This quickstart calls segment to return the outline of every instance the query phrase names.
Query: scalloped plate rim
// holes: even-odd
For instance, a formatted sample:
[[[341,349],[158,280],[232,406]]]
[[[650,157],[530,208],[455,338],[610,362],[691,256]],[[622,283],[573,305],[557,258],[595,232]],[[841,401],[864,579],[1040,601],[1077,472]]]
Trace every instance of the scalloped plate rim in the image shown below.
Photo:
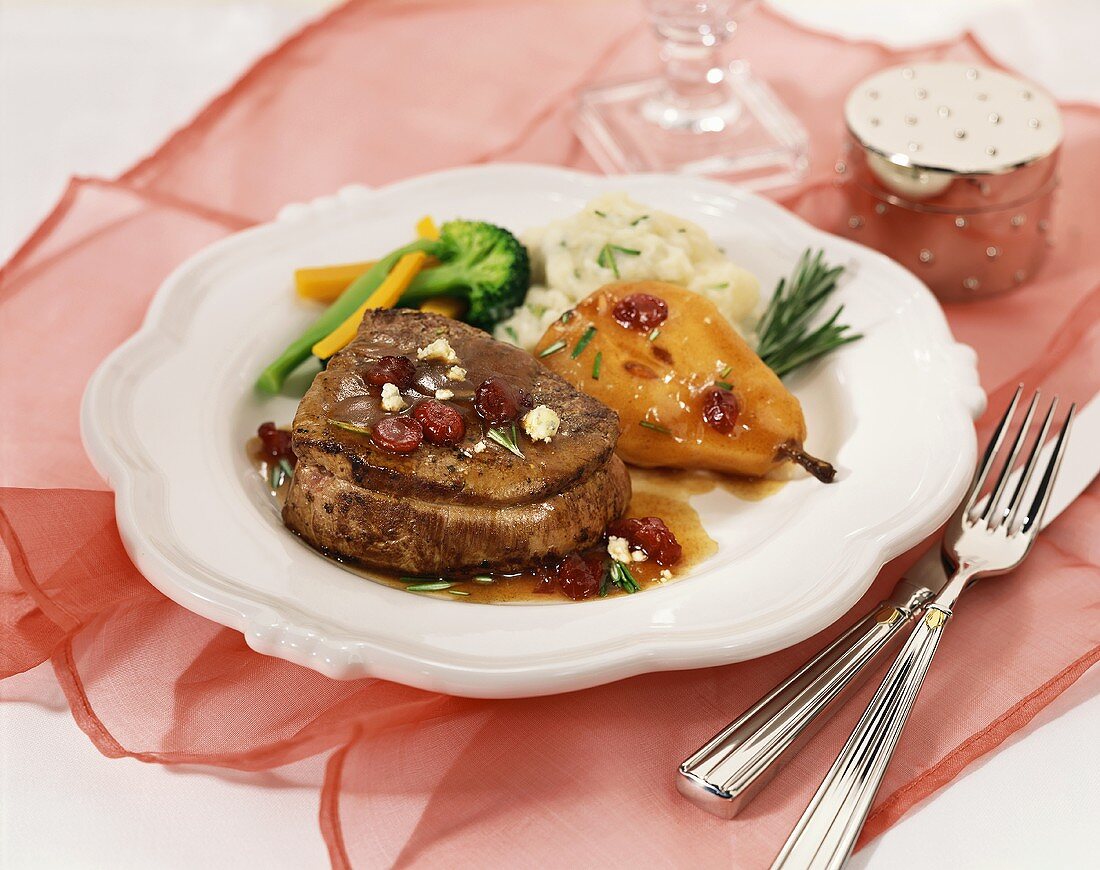
[[[629,181],[699,186],[764,213],[810,238],[845,247],[924,292],[926,326],[939,334],[941,346],[956,353],[952,365],[957,388],[953,409],[968,420],[982,411],[984,397],[978,386],[972,352],[959,351],[937,302],[915,277],[881,254],[814,228],[772,202],[712,180],[652,175],[609,178],[551,167],[499,164],[484,167],[462,167],[409,179],[379,188],[354,186],[306,204],[285,207],[276,221],[236,233],[207,247],[176,268],[157,292],[140,329],[104,361],[90,381],[82,404],[81,427],[88,455],[116,492],[116,513],[123,541],[136,566],[162,593],[195,612],[243,632],[249,645],[260,652],[285,658],[338,678],[381,677],[424,688],[480,697],[509,697],[569,691],[651,671],[716,665],[758,656],[798,642],[835,621],[861,597],[882,564],[925,538],[947,517],[967,483],[977,446],[964,444],[947,476],[943,503],[927,508],[903,532],[883,530],[853,542],[847,557],[859,566],[843,592],[813,610],[796,613],[779,633],[773,625],[720,643],[711,635],[694,635],[686,628],[634,638],[630,644],[610,649],[576,648],[575,653],[540,662],[458,661],[435,658],[413,645],[406,649],[282,613],[243,594],[229,597],[208,588],[150,546],[133,500],[140,472],[119,445],[112,445],[102,417],[112,375],[161,331],[161,316],[177,286],[190,275],[240,244],[341,207],[448,179],[503,179],[518,173],[606,187]],[[441,606],[464,607],[453,602]]]

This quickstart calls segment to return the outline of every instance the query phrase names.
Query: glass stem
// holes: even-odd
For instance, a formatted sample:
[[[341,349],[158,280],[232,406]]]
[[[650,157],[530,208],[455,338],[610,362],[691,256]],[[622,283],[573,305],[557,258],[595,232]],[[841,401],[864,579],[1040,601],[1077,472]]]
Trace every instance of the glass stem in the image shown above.
[[[733,32],[735,24],[729,12],[729,3],[675,0],[647,0],[650,19],[660,43],[659,55],[663,65],[662,85],[642,111],[648,120],[666,129],[698,133],[719,132],[727,129],[741,116],[741,106],[728,81],[728,68],[724,61],[724,45]]]
[[[725,83],[725,73],[722,62],[722,52],[719,45],[687,44],[666,39],[660,48],[660,57],[664,65],[665,76],[665,97],[668,102],[686,110],[701,110],[721,105],[732,97]]]

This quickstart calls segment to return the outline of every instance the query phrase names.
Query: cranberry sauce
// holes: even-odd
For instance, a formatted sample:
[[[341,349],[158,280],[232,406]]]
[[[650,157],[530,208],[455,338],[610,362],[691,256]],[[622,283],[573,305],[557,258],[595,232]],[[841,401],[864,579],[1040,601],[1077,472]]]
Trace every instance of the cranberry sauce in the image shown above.
[[[344,365],[327,371],[334,400],[328,414],[330,420],[354,431],[371,432],[371,443],[387,453],[399,455],[414,453],[423,443],[468,450],[485,437],[489,427],[516,423],[534,404],[535,385],[540,369],[534,358],[516,354],[514,348],[440,332],[437,337],[448,339],[457,360],[418,358],[418,345],[404,336],[379,335],[344,352]],[[421,335],[419,345],[426,348],[434,338]],[[406,422],[382,424],[398,417]]]

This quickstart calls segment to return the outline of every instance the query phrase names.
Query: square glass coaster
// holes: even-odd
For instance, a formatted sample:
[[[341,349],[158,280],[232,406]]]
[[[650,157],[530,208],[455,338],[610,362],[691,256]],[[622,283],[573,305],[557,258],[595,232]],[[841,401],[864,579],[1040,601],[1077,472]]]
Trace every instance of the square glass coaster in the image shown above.
[[[686,173],[712,176],[755,190],[800,182],[808,170],[808,138],[804,127],[763,81],[753,77],[744,61],[734,61],[723,73],[727,99],[705,109],[680,110],[667,96],[665,80],[660,77],[604,84],[585,91],[580,96],[576,132],[601,169],[610,174],[639,172]]]

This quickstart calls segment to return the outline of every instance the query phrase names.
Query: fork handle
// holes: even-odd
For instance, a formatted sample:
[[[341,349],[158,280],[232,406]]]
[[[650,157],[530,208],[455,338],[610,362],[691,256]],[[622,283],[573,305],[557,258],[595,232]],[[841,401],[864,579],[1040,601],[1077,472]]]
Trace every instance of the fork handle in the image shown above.
[[[899,640],[901,633],[932,596],[930,589],[901,583],[892,596],[880,604],[835,641],[702,746],[680,765],[676,782],[682,795],[703,809],[726,820],[736,816],[827,719],[826,712],[873,673],[871,662]]]
[[[862,717],[772,866],[772,870],[839,870],[851,853],[927,672],[951,612],[946,606],[933,602],[915,628]]]

